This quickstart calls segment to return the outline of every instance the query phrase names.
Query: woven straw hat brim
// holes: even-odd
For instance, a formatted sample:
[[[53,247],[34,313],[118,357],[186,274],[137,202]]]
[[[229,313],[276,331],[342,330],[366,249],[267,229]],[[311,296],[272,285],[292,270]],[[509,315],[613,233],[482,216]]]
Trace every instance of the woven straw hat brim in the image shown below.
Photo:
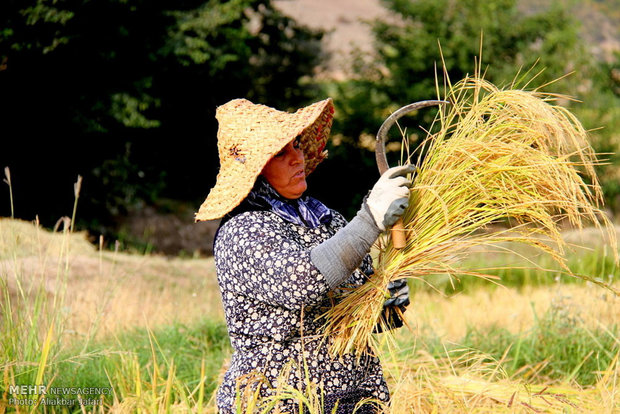
[[[261,172],[269,160],[297,136],[301,135],[300,148],[304,151],[306,175],[310,174],[327,155],[324,149],[330,132],[334,112],[332,99],[328,98],[292,113],[283,112],[263,105],[255,104],[245,99],[236,99],[217,108],[216,117],[219,123],[218,136],[218,147],[220,167],[215,186],[210,191],[195,217],[196,221],[212,220],[220,218],[240,204],[249,193]]]

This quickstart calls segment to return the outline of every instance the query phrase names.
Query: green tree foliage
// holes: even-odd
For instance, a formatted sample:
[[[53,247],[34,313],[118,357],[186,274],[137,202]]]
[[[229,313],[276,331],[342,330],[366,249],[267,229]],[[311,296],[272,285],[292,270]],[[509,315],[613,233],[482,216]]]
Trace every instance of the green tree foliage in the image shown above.
[[[525,14],[517,8],[517,0],[383,0],[383,4],[393,13],[389,20],[380,20],[371,23],[374,39],[375,57],[360,56],[352,69],[354,79],[335,85],[329,85],[328,90],[336,97],[338,118],[334,131],[345,136],[342,141],[357,145],[359,151],[353,151],[359,158],[356,163],[374,164],[372,151],[363,150],[373,143],[366,137],[374,135],[383,120],[395,109],[412,102],[438,98],[435,80],[439,78],[440,96],[443,89],[444,77],[442,73],[444,67],[453,83],[474,72],[482,50],[482,66],[486,78],[499,86],[536,87],[561,78],[568,73],[573,74],[552,84],[546,90],[589,99],[601,91],[591,77],[598,69],[579,36],[579,25],[572,15],[570,9],[558,2],[535,13]],[[433,109],[401,120],[401,124],[411,134],[412,148],[424,134],[417,126],[429,127],[434,115]],[[333,148],[332,153],[343,162],[352,157],[351,152]],[[374,177],[363,180],[357,179],[360,188],[368,187]],[[398,132],[392,132],[393,140],[400,140]],[[391,163],[395,162],[399,155],[393,153]],[[530,85],[525,84],[538,74]]]
[[[584,103],[580,105],[575,105],[577,116],[588,128],[593,129],[591,135],[594,141],[595,148],[602,154],[601,158],[607,161],[599,167],[599,173],[608,207],[616,214],[620,211],[620,52],[616,52],[615,61],[601,64],[590,73],[592,86],[587,94],[581,98]]]
[[[577,32],[578,25],[564,7],[557,5],[545,11],[528,16],[517,10],[517,0],[383,0],[384,5],[395,13],[396,18],[386,21],[378,21],[372,24],[377,56],[377,63],[365,62],[363,77],[367,79],[369,73],[375,80],[370,88],[363,81],[358,93],[365,94],[374,104],[383,101],[383,107],[378,108],[382,116],[390,110],[413,101],[437,98],[435,79],[438,74],[440,86],[443,81],[442,70],[444,66],[452,80],[456,81],[473,72],[475,63],[480,57],[480,43],[482,38],[482,62],[488,80],[500,85],[508,85],[514,80],[520,70],[525,71],[535,66],[534,73],[544,70],[535,83],[539,85],[558,78],[587,64],[587,60]],[[576,83],[574,76],[571,85]]]
[[[314,92],[307,81],[321,60],[320,45],[322,33],[303,27],[274,8],[269,0],[182,0],[171,2],[156,0],[5,0],[0,3],[0,111],[2,115],[0,165],[12,167],[17,214],[30,220],[39,213],[44,224],[52,224],[60,216],[70,213],[73,200],[71,185],[79,174],[84,176],[80,218],[110,223],[111,215],[161,196],[200,203],[214,182],[218,166],[215,108],[233,98],[244,97],[286,109],[308,103]],[[8,203],[0,202],[0,213],[8,209]]]

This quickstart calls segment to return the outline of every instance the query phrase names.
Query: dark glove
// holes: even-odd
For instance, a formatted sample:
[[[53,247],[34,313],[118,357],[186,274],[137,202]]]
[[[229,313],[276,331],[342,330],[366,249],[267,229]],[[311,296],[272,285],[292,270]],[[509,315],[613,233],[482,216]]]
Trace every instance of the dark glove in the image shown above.
[[[406,278],[396,280],[389,282],[387,287],[391,297],[384,302],[384,307],[391,306],[405,307],[410,304],[409,293],[409,289]]]
[[[388,289],[390,296],[384,303],[379,322],[375,325],[374,333],[379,333],[383,332],[385,328],[390,329],[394,329],[402,327],[404,323],[401,315],[405,312],[406,308],[410,303],[409,294],[409,289],[406,278],[404,278],[389,282]]]

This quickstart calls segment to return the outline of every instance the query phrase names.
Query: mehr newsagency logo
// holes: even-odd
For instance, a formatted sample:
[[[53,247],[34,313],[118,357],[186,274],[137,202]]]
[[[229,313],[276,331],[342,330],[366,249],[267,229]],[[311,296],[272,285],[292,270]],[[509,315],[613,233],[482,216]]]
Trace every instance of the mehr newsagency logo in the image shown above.
[[[112,387],[50,387],[43,385],[10,385],[8,390],[11,397],[7,401],[9,406],[35,406],[39,405],[54,406],[73,406],[77,405],[84,406],[94,406],[103,405],[103,395],[111,395],[112,391]]]

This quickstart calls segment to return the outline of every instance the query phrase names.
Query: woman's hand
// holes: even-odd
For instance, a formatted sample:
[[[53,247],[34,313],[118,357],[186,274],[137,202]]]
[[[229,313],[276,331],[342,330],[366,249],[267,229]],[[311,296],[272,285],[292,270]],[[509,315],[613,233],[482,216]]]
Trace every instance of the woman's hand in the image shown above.
[[[383,231],[388,227],[395,223],[408,206],[409,194],[409,189],[411,185],[411,181],[406,178],[407,174],[412,173],[415,169],[415,165],[408,165],[390,168],[381,176],[366,199],[366,203],[371,213],[378,228]]]
[[[384,306],[392,306],[405,307],[410,304],[409,293],[408,281],[404,278],[392,281],[390,281],[387,287],[390,297],[384,302]]]
[[[351,222],[341,229],[332,237],[313,248],[310,253],[312,262],[326,278],[327,282],[332,289],[343,283],[360,264],[382,231],[395,222],[401,216],[408,205],[409,188],[410,184],[405,175],[414,171],[415,166],[409,165],[401,167],[394,167],[385,172],[374,186],[361,208]]]

